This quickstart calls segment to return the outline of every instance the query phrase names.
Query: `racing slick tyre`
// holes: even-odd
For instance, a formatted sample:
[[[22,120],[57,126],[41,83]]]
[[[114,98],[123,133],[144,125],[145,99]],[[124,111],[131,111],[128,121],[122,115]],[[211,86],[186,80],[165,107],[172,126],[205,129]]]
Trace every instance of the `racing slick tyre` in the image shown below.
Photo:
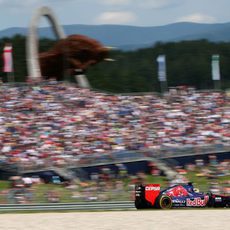
[[[208,202],[206,206],[209,207],[214,207],[215,204],[213,203],[215,203],[213,198],[212,197],[212,193],[210,192],[209,191],[206,195],[209,197]]]
[[[136,199],[135,204],[136,209],[144,209],[145,207],[145,206],[141,200],[137,200]]]
[[[164,195],[160,197],[159,200],[159,204],[158,202],[159,208],[164,209],[171,209],[172,207],[172,201],[171,197]]]

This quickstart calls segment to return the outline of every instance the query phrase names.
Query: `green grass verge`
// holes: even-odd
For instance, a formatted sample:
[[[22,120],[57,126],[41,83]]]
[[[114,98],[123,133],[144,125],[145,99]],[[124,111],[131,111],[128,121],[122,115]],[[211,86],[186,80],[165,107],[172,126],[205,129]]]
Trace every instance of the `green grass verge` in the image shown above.
[[[86,201],[85,197],[89,194],[92,196],[100,196],[102,193],[104,197],[99,198],[100,201],[109,200],[119,201],[128,200],[132,200],[133,196],[134,187],[130,185],[132,185],[131,178],[127,178],[122,181],[123,185],[122,189],[117,190],[112,186],[107,188],[102,191],[98,191],[97,187],[93,192],[89,190],[93,187],[89,185],[89,186],[85,188],[78,186],[74,188],[67,188],[62,185],[50,184],[41,184],[33,185],[31,189],[33,195],[32,200],[33,203],[43,203],[48,202],[47,195],[48,193],[53,192],[57,194],[59,198],[59,202],[69,202]],[[188,180],[193,182],[195,187],[196,187],[201,191],[206,193],[209,189],[209,184],[210,180],[205,177],[198,177],[195,172],[189,172],[186,176]],[[146,183],[153,183],[160,184],[162,189],[168,186],[168,182],[165,177],[161,176],[156,176],[148,175],[144,178]],[[7,192],[10,188],[10,182],[6,181],[0,181],[0,203],[6,203],[10,201],[8,201]],[[224,176],[222,177],[218,177],[215,181],[219,182],[220,184],[225,181],[230,181],[230,176]],[[74,194],[80,194],[80,197],[74,197]],[[116,183],[115,182],[110,184]]]

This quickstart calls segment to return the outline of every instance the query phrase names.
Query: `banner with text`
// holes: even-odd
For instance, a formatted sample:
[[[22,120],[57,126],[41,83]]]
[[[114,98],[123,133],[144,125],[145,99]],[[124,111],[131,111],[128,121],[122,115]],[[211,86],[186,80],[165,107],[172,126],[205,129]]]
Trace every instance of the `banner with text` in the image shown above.
[[[13,65],[12,50],[12,46],[8,44],[6,45],[5,46],[3,50],[3,72],[10,73],[8,72],[13,72]]]
[[[220,80],[220,74],[219,59],[219,55],[212,55],[212,80]]]
[[[157,57],[158,67],[158,80],[161,82],[166,81],[166,59],[165,55],[160,55]]]

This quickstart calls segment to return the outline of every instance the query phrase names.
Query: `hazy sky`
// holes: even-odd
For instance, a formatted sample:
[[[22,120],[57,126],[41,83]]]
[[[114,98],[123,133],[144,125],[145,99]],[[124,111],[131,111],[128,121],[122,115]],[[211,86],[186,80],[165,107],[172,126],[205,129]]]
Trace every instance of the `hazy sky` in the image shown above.
[[[0,0],[0,30],[11,27],[27,27],[36,8],[43,6],[47,6],[51,7],[57,16],[61,25],[76,24],[119,24],[145,26],[155,26],[168,24],[181,21],[186,21],[202,23],[215,23],[230,22],[230,0]],[[45,19],[42,19],[40,25],[44,27],[48,25]]]

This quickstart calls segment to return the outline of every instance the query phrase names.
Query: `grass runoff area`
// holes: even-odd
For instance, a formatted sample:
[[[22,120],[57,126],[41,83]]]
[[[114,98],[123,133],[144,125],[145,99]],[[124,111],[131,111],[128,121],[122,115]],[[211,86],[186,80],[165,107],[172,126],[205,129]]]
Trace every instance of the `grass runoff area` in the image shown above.
[[[118,201],[133,200],[134,196],[134,181],[132,177],[129,177],[122,180],[113,179],[106,183],[98,184],[94,182],[90,181],[86,182],[75,181],[69,185],[59,184],[51,184],[53,183],[46,184],[42,183],[34,184],[28,188],[16,189],[12,194],[11,181],[0,181],[0,204],[21,203],[35,203],[58,202],[65,203],[63,202],[97,201]],[[199,176],[194,172],[188,172],[185,177],[190,181],[194,183],[194,187],[198,188],[202,192],[208,192],[210,185],[211,180],[203,176]],[[162,189],[170,185],[164,176],[160,176],[144,175],[144,183],[155,183],[160,184]],[[230,180],[230,176],[225,176],[217,177],[214,181],[221,186],[225,182]],[[19,192],[14,192],[17,190]]]

